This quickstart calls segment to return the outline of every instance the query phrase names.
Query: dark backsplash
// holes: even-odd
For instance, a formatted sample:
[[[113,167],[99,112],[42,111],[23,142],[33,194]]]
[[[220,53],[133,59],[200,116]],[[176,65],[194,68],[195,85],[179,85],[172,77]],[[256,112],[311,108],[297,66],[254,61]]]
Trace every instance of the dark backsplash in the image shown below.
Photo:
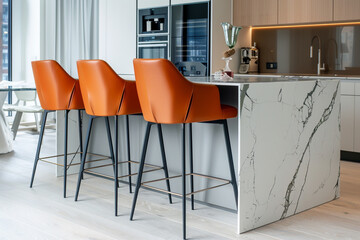
[[[256,42],[259,50],[259,69],[260,73],[281,73],[304,74],[316,74],[318,57],[318,39],[313,40],[313,58],[310,60],[310,47],[313,36],[318,35],[321,40],[321,65],[325,62],[326,70],[321,72],[324,74],[355,75],[360,75],[360,25],[354,25],[350,26],[330,26],[293,28],[271,29],[252,29],[252,42]],[[266,62],[277,62],[277,69],[266,69]]]

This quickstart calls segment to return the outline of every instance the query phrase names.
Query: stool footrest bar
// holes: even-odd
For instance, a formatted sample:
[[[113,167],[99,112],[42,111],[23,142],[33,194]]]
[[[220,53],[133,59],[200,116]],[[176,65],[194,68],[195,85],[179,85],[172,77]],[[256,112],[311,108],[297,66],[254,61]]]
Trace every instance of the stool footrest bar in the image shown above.
[[[63,154],[58,154],[60,155],[55,155],[49,156],[38,158],[40,160],[52,158],[62,157],[65,155]],[[98,154],[92,153],[86,153],[89,155],[97,156],[107,158],[105,159],[110,159],[110,157],[105,155]],[[68,157],[70,155],[76,155],[81,153],[83,152],[75,152],[73,153],[67,153]]]
[[[201,177],[207,178],[209,179],[221,181],[230,183],[231,181],[229,180],[220,178],[207,175],[196,173],[189,173],[187,174],[186,175],[186,176],[190,176],[189,175]],[[181,177],[183,175],[175,175],[177,176],[173,176],[166,178],[162,178],[148,181],[141,183],[143,184],[147,184],[149,183],[161,181],[170,179],[177,178]]]
[[[44,158],[40,158],[39,157],[39,161],[45,162],[51,164],[64,167],[64,165],[62,164],[52,162],[45,160],[44,159]],[[107,157],[107,158],[98,159],[87,161],[87,163],[96,162],[111,159]],[[73,164],[68,164],[67,167],[78,165],[82,164],[80,163],[71,163]],[[46,159],[47,159],[49,158],[45,158]]]
[[[149,167],[159,167],[157,165],[149,164],[145,163],[144,166]],[[130,161],[126,161],[128,162],[136,164],[140,164],[140,162],[131,160]]]
[[[103,167],[104,165],[101,166],[88,168],[84,169],[84,172],[94,174],[92,175],[96,175],[107,178],[114,179],[114,177],[112,176],[99,173],[88,170],[91,169],[95,169],[93,168]],[[148,170],[142,172],[145,173],[161,170],[164,168],[160,167],[156,167],[158,168],[155,168]],[[122,175],[124,176],[119,176],[118,179],[121,178],[132,176],[134,176],[138,174],[139,173],[132,173],[134,174]],[[106,166],[110,166],[114,164],[109,164]]]
[[[220,187],[230,184],[231,184],[231,181],[229,180],[211,176],[197,173],[189,173],[185,175],[188,176],[195,176],[202,177],[210,179],[219,181],[224,182],[224,183],[213,186],[208,188],[202,189],[188,193],[185,195],[188,196],[205,191]],[[171,177],[158,179],[154,180],[147,181],[142,183],[141,184],[142,187],[147,188],[158,191],[182,197],[182,194],[171,192],[166,190],[151,186],[145,184],[152,183],[167,180],[182,177],[182,175],[177,175]]]

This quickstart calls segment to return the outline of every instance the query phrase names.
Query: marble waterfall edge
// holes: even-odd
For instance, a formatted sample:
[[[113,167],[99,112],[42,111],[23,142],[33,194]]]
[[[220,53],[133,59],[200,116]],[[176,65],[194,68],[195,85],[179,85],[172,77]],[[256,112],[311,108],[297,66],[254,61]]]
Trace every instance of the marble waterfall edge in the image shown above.
[[[241,159],[239,172],[240,206],[240,232],[244,232],[290,216],[339,197],[340,147],[340,91],[339,81],[329,80],[315,80],[306,82],[288,82],[243,84],[241,91]]]

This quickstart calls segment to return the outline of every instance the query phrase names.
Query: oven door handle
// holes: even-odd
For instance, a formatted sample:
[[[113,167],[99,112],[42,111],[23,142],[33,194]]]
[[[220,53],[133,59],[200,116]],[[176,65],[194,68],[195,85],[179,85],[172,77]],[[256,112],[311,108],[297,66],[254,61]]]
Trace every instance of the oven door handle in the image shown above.
[[[137,46],[140,48],[149,47],[167,47],[167,44],[142,44]]]

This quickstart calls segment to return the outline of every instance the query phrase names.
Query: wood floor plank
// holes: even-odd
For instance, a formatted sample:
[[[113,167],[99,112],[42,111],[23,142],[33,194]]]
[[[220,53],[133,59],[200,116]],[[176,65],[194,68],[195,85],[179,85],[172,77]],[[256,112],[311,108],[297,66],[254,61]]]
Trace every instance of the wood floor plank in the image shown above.
[[[169,206],[167,196],[150,191],[141,189],[135,214],[134,221],[129,221],[129,215],[133,195],[128,193],[128,185],[121,183],[119,190],[119,217],[114,217],[114,203],[113,182],[108,180],[86,175],[82,184],[78,203],[73,200],[75,191],[77,176],[72,174],[68,178],[68,198],[62,199],[62,188],[63,178],[55,178],[55,170],[53,166],[43,163],[39,163],[33,189],[29,189],[29,184],[38,136],[21,131],[18,135],[15,144],[15,152],[0,156],[0,240],[35,239],[57,240],[62,239],[160,239],[180,239],[182,230],[181,209],[181,199],[174,198],[174,204]],[[341,198],[280,221],[240,235],[236,235],[236,213],[198,204],[195,211],[188,210],[188,233],[189,239],[228,239],[253,240],[295,240],[312,239],[316,240],[331,239],[360,239],[360,164],[348,162],[341,162]],[[52,154],[55,149],[55,131],[50,129],[46,133],[47,137],[43,147],[44,155]]]

